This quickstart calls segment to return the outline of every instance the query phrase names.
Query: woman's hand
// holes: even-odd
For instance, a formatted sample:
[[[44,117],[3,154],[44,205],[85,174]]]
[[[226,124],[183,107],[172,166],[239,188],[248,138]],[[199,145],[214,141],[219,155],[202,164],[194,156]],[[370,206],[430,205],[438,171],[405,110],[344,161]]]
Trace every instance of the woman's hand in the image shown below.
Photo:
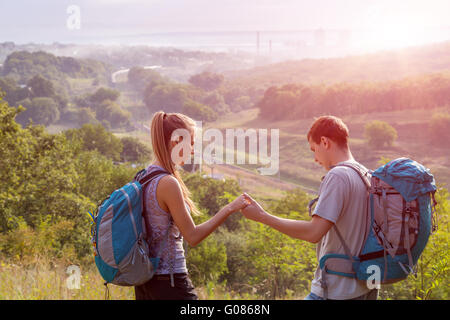
[[[250,202],[247,198],[246,198],[244,194],[242,194],[230,203],[227,205],[227,209],[232,213],[239,211],[244,208],[251,203]]]
[[[262,208],[258,202],[256,202],[252,197],[245,193],[243,194],[249,204],[249,205],[245,207],[242,211],[242,214],[248,219],[260,222],[267,214],[263,208]]]

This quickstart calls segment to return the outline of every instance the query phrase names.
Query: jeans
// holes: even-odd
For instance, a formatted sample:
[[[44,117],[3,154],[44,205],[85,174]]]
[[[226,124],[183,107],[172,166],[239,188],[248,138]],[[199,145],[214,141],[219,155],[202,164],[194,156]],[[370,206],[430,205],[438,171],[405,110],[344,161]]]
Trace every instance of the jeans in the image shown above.
[[[374,289],[365,294],[355,298],[349,299],[347,300],[377,300],[378,294],[378,289]],[[315,294],[311,292],[303,299],[306,300],[326,300],[322,297],[318,296]]]

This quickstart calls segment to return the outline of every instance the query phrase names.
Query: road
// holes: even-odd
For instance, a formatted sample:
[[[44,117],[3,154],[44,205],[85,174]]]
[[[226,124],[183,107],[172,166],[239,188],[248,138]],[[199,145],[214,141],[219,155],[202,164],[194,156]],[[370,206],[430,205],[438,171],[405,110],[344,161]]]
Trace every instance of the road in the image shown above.
[[[118,75],[126,74],[128,73],[130,69],[121,69],[111,74],[111,79],[112,83],[116,83],[117,81],[117,79],[116,79]],[[158,65],[154,65],[152,66],[145,66],[142,68],[147,69],[159,69],[163,67]]]

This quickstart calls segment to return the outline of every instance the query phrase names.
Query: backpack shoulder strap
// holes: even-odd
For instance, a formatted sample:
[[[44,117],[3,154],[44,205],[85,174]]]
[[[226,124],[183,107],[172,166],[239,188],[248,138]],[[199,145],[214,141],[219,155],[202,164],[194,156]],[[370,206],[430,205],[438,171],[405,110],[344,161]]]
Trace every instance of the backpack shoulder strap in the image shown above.
[[[341,163],[331,167],[333,168],[339,166],[347,167],[352,169],[357,172],[360,177],[364,183],[367,189],[370,190],[371,186],[371,181],[370,183],[372,172],[371,170],[367,169],[358,163],[356,162],[352,162],[350,163]]]
[[[145,174],[146,170],[144,169],[137,173],[135,177],[135,180],[139,182],[141,185],[143,203],[142,214],[143,215],[147,233],[147,241],[148,243],[150,232],[150,223],[148,220],[148,216],[146,208],[146,205],[145,188],[148,183],[158,176],[162,174],[169,174],[167,171],[163,170],[157,170],[149,174]]]
[[[167,247],[170,235],[170,231],[172,227],[174,222],[172,217],[169,213],[169,223],[162,242],[159,249],[156,258],[158,260],[161,256],[163,248]],[[140,178],[139,182],[141,183],[142,189],[143,194],[144,195],[145,185],[146,184],[156,177],[162,174],[168,175],[169,172],[162,170],[157,170],[153,172]],[[149,233],[150,227],[150,223],[148,220],[148,215],[146,210],[145,197],[143,196],[143,206],[144,206],[143,211],[144,220],[147,228],[147,243],[149,243],[150,231]],[[173,260],[170,264],[170,274],[171,286],[174,287],[173,264],[174,264]]]
[[[372,172],[364,167],[358,163],[354,162],[350,163],[345,163],[336,165],[331,168],[338,166],[348,167],[356,171],[364,183],[367,189],[370,193],[371,185],[370,181]],[[342,235],[335,224],[332,225],[343,247],[345,253],[348,257],[352,265],[353,271],[356,272],[356,263],[351,252]]]
[[[333,168],[339,166],[348,167],[356,171],[364,183],[366,187],[366,188],[369,192],[371,188],[371,181],[372,171],[368,169],[367,169],[358,163],[356,162],[352,162],[354,163],[350,163],[338,164],[337,165],[330,167]],[[307,207],[309,212],[309,216],[312,216],[312,208],[314,205],[319,199],[319,197],[316,197],[309,202]],[[323,179],[325,177],[322,177],[322,181]]]
[[[147,175],[145,170],[145,172],[141,171],[136,174],[135,179],[136,180],[141,184],[142,188],[144,188],[144,185],[151,181],[153,179],[157,176],[161,174],[168,174],[170,173],[164,170],[156,170]]]

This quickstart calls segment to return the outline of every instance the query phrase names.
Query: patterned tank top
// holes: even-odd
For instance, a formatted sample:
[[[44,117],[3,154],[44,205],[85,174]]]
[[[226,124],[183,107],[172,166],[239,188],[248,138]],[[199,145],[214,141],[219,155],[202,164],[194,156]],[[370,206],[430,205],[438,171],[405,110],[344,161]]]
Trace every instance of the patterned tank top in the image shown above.
[[[157,185],[164,174],[161,174],[148,183],[145,189],[145,197],[147,214],[150,225],[150,242],[149,244],[151,257],[156,257],[162,244],[164,243],[164,239],[170,220],[171,215],[159,206],[156,195]],[[169,238],[165,246],[162,250],[159,264],[155,274],[171,274],[171,266],[173,266],[173,273],[187,273],[186,260],[183,245],[183,238],[177,226],[173,222],[171,229],[169,232]],[[164,170],[163,168],[156,165],[150,165],[147,169],[148,173],[158,170]]]

